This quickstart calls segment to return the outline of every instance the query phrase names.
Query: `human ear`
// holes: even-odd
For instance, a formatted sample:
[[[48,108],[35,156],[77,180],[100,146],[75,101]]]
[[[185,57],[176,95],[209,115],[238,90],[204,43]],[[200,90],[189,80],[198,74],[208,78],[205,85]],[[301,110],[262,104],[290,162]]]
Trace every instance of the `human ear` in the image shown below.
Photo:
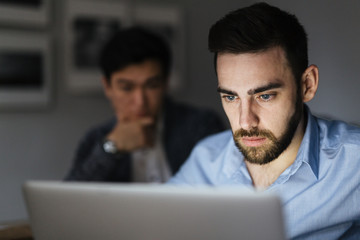
[[[313,99],[317,91],[318,87],[319,74],[318,67],[315,65],[310,65],[304,72],[302,76],[301,85],[302,90],[302,94],[303,102],[307,102]]]

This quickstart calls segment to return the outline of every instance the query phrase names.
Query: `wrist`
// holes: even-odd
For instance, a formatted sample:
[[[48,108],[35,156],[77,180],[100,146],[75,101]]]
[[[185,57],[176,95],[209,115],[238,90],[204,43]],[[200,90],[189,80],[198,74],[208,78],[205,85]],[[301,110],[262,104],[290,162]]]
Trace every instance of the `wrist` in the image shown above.
[[[111,154],[115,154],[119,152],[119,150],[118,150],[114,141],[108,139],[104,139],[102,143],[102,148],[104,151],[105,152]]]
[[[120,150],[116,147],[116,143],[113,141],[108,139],[104,139],[102,143],[102,148],[103,150],[106,154],[114,156],[118,158],[129,156],[129,152],[128,151]]]

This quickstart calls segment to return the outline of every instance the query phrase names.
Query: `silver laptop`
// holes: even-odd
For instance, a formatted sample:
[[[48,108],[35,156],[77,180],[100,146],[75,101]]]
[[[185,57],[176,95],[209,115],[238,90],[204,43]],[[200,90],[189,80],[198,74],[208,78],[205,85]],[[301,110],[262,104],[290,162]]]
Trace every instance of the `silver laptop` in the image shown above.
[[[280,240],[285,239],[281,203],[279,199],[274,195],[262,193],[256,193],[237,188],[193,187],[195,188],[164,185],[110,184],[39,181],[27,181],[23,187],[24,195],[29,215],[31,227],[36,240],[148,240],[224,240],[255,239]]]

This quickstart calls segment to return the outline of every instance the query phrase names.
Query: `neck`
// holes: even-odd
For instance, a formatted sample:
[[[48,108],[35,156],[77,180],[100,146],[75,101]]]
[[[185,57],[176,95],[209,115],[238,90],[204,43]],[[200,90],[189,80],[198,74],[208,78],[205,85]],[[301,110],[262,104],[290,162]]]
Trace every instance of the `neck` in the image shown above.
[[[263,189],[268,187],[273,184],[283,171],[285,171],[295,160],[299,149],[304,135],[305,129],[304,117],[303,117],[299,124],[292,140],[290,144],[286,150],[276,159],[275,159],[269,163],[262,165],[246,162],[246,165],[252,179],[255,188]]]

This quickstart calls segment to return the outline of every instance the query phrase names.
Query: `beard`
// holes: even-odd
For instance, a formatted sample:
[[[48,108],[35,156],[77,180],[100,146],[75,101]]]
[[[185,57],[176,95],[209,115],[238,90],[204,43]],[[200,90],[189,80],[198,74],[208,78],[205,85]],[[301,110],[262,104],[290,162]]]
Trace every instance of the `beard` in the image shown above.
[[[298,94],[296,101],[295,107],[295,111],[288,122],[286,130],[278,139],[272,132],[268,130],[261,130],[257,128],[253,128],[249,130],[240,129],[236,131],[233,135],[234,140],[237,147],[241,151],[245,158],[245,160],[251,163],[262,165],[269,163],[279,157],[281,153],[285,151],[290,144],[293,138],[302,116],[303,107],[302,106],[302,102],[299,94]],[[251,147],[245,146],[241,144],[241,137],[262,137],[267,138],[269,142],[265,143],[263,146],[257,147]]]

